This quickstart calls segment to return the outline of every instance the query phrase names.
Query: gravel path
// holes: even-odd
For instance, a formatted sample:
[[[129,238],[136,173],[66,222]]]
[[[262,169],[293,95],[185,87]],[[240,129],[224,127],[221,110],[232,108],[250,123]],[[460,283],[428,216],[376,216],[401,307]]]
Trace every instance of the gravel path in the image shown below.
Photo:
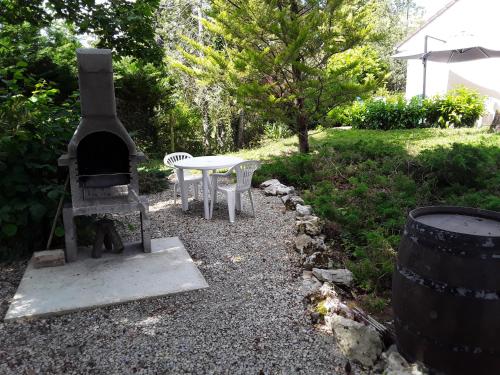
[[[17,323],[0,323],[0,374],[83,374],[164,374],[344,374],[345,360],[336,348],[333,337],[314,328],[305,312],[304,297],[300,291],[301,282],[297,256],[291,249],[289,243],[293,235],[293,213],[285,212],[279,198],[267,197],[255,189],[256,219],[244,213],[238,215],[234,225],[228,224],[226,207],[222,203],[210,222],[201,218],[202,204],[195,201],[190,212],[182,213],[180,207],[172,205],[170,190],[149,197],[152,208],[153,237],[179,236],[209,284],[208,289],[66,315],[54,318]],[[25,263],[0,264],[0,314],[4,314],[25,267]],[[244,200],[244,210],[250,206]]]

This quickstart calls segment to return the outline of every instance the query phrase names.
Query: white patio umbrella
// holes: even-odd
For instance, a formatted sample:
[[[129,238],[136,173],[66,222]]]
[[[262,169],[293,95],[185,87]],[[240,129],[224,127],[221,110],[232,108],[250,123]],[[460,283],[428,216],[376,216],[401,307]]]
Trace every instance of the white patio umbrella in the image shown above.
[[[480,59],[500,57],[500,50],[495,50],[479,46],[471,47],[430,51],[426,53],[417,53],[408,55],[408,52],[402,52],[392,56],[393,58],[400,59],[425,59],[426,61],[430,61],[448,63],[455,63],[476,60]]]
[[[465,41],[455,41],[451,43],[426,35],[425,40],[424,52],[420,53],[401,52],[394,55],[391,57],[398,59],[421,59],[424,66],[423,89],[423,96],[425,99],[426,89],[427,61],[430,61],[444,63],[456,63],[475,60],[500,57],[500,49],[487,48],[479,45],[474,46]],[[438,40],[444,43],[443,48],[441,49],[427,50],[427,44],[429,38]]]

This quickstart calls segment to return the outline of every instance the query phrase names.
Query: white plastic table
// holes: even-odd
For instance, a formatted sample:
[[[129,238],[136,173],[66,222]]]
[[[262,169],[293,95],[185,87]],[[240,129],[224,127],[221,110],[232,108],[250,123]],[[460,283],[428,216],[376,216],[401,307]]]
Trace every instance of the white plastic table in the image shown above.
[[[210,185],[208,172],[211,170],[230,168],[239,163],[244,161],[244,159],[230,156],[202,156],[198,157],[190,158],[179,161],[173,164],[179,170],[178,173],[179,185],[181,190],[182,210],[187,212],[188,206],[187,192],[183,185],[184,177],[184,169],[202,170],[202,174],[204,213],[204,219],[210,219],[209,208],[209,193]]]

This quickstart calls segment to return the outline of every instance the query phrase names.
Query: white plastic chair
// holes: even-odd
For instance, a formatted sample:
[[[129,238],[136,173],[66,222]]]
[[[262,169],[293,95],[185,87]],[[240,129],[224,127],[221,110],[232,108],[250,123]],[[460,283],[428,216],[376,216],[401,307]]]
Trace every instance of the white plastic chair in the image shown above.
[[[164,164],[170,167],[175,170],[174,189],[174,206],[176,203],[177,193],[179,181],[178,174],[178,169],[173,165],[178,161],[194,157],[188,153],[182,152],[178,152],[176,153],[166,154],[164,158]],[[202,183],[202,175],[193,174],[190,170],[184,170],[184,188],[188,189],[190,184],[194,186],[195,199],[198,199],[199,184]]]
[[[252,215],[255,216],[254,206],[251,191],[251,183],[253,174],[260,166],[260,162],[256,161],[244,161],[234,166],[225,173],[212,173],[211,178],[212,194],[210,206],[210,218],[212,218],[214,206],[216,202],[218,192],[221,192],[226,195],[229,214],[229,221],[234,224],[235,218],[235,209],[241,212],[241,194],[248,191],[252,210]],[[236,183],[229,181],[234,173],[236,174]],[[219,183],[218,179],[225,179],[228,183]]]

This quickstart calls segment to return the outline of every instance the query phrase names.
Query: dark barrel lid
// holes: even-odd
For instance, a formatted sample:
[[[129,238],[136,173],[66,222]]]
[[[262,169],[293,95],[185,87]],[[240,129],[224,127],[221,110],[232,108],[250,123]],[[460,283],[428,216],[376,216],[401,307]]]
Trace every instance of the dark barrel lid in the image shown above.
[[[464,207],[442,206],[432,206],[416,209],[410,212],[410,217],[417,222],[426,226],[449,232],[473,236],[490,237],[500,237],[500,213],[498,212]]]

